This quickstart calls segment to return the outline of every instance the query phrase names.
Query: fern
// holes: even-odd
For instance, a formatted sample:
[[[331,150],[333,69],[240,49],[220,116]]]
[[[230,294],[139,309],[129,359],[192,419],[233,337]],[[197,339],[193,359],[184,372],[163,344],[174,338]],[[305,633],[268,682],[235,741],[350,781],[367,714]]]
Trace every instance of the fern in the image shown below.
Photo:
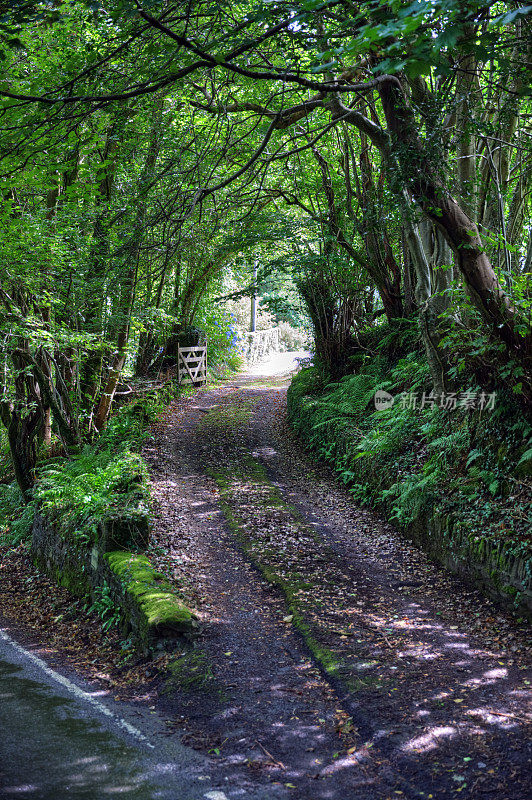
[[[140,455],[127,451],[116,456],[107,451],[97,454],[92,447],[87,447],[80,456],[59,469],[55,466],[46,470],[34,492],[37,501],[44,512],[59,522],[60,529],[76,531],[77,538],[87,542],[93,538],[99,522],[114,514],[137,509],[140,501],[147,500],[147,469]]]
[[[30,538],[35,509],[33,503],[25,504],[21,493],[16,483],[0,485],[0,545],[16,546]]]

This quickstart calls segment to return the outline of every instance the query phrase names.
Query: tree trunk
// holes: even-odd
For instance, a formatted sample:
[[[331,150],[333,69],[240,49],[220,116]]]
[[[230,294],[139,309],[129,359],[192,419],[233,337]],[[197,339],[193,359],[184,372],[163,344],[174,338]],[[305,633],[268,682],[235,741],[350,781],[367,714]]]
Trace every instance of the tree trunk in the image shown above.
[[[475,224],[450,194],[447,188],[439,179],[418,135],[414,117],[398,80],[391,79],[380,85],[379,90],[392,142],[397,144],[397,157],[416,201],[426,214],[443,233],[453,252],[473,302],[492,329],[521,359],[530,360],[530,344],[515,330],[513,309],[507,296],[499,284],[494,271],[487,256]]]
[[[20,357],[21,349],[12,353],[12,357],[14,372],[15,398],[13,402],[5,401],[0,402],[0,416],[7,430],[11,458],[17,483],[26,502],[31,501],[31,494],[35,481],[35,469],[37,457],[36,439],[42,434],[44,415],[44,410],[39,391],[32,374],[25,371],[26,364]]]
[[[88,299],[85,311],[85,329],[90,333],[102,336],[103,296],[104,279],[108,263],[110,226],[109,217],[109,206],[113,192],[118,150],[125,123],[122,112],[118,110],[107,131],[102,161],[97,180],[97,194],[95,202],[95,212],[89,261],[88,288]],[[80,383],[82,396],[85,406],[90,407],[97,393],[101,376],[102,362],[102,355],[99,349],[89,354],[82,366]]]
[[[472,114],[474,105],[474,96],[478,79],[477,70],[477,63],[474,54],[461,52],[456,80],[456,127],[457,145],[456,150],[457,164],[456,173],[457,195],[458,201],[471,220],[477,220],[476,154],[476,145]],[[466,39],[475,35],[475,29],[471,26],[465,29],[464,34]]]
[[[153,124],[145,163],[139,181],[138,189],[137,210],[131,235],[123,250],[124,257],[125,279],[123,286],[124,305],[117,340],[117,345],[109,369],[105,384],[94,413],[93,422],[96,431],[101,431],[106,424],[121,373],[125,363],[129,338],[131,316],[135,295],[138,262],[145,226],[148,197],[153,179],[160,146],[163,100],[160,99],[158,111]]]
[[[438,321],[432,292],[431,269],[418,228],[414,223],[408,197],[405,192],[403,199],[403,221],[406,237],[416,276],[415,295],[418,312],[420,334],[424,345],[433,383],[433,389],[436,396],[440,396],[446,391],[446,380],[447,366],[439,348],[440,335],[438,329]]]

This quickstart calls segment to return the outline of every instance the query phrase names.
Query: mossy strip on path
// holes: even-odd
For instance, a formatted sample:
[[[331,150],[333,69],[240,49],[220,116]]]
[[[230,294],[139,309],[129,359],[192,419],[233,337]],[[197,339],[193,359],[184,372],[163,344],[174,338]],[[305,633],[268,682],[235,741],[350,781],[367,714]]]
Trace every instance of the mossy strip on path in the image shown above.
[[[382,683],[376,676],[356,674],[358,659],[367,655],[353,653],[353,647],[345,648],[345,640],[351,636],[342,625],[350,625],[347,618],[339,625],[338,620],[354,603],[339,588],[345,581],[345,576],[340,573],[330,548],[320,538],[310,524],[306,524],[292,505],[285,501],[280,491],[269,481],[265,468],[255,459],[247,454],[230,467],[207,470],[217,483],[220,493],[222,510],[231,530],[250,559],[268,582],[279,589],[285,597],[287,612],[282,622],[293,625],[297,629],[323,673],[329,678],[340,679],[344,689],[350,692]]]

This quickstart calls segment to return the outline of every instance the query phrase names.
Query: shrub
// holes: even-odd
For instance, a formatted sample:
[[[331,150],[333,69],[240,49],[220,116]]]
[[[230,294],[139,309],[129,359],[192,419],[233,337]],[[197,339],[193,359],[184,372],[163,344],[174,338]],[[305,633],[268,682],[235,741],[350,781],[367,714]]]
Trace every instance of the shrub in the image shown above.
[[[241,353],[241,344],[235,316],[219,307],[213,305],[202,310],[195,322],[207,334],[208,358],[209,365],[220,366],[226,364],[232,357]]]
[[[33,522],[34,510],[34,504],[25,504],[19,486],[15,483],[0,485],[0,545],[15,546],[29,539]]]
[[[100,523],[108,519],[138,513],[140,504],[148,501],[146,465],[140,455],[125,451],[117,455],[108,449],[99,451],[88,445],[80,456],[67,463],[46,468],[34,492],[39,506],[46,515],[58,524],[60,530],[83,543],[94,541]]]
[[[288,393],[289,418],[293,427],[316,453],[331,463],[357,500],[376,506],[385,505],[390,515],[406,527],[423,511],[438,508],[459,516],[481,536],[497,535],[504,530],[507,543],[511,539],[519,552],[528,545],[532,519],[530,488],[526,481],[532,458],[532,428],[520,411],[517,400],[511,397],[499,398],[495,409],[488,413],[464,407],[451,411],[437,407],[412,408],[397,399],[402,394],[430,392],[430,376],[422,353],[415,351],[402,355],[393,366],[384,356],[361,360],[360,372],[329,384],[315,367],[296,374]],[[385,389],[396,398],[394,405],[386,410],[376,411],[371,400],[377,388]],[[470,518],[474,509],[477,522]]]

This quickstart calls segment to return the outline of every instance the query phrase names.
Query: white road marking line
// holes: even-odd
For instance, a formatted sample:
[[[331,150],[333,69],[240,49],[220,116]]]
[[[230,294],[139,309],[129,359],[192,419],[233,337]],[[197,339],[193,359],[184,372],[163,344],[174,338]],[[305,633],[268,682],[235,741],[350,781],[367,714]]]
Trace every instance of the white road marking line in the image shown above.
[[[27,650],[15,641],[4,631],[0,629],[0,637],[9,644],[16,650],[31,661],[54,680],[65,688],[77,698],[86,702],[93,706],[99,713],[113,720],[117,726],[144,743],[148,747],[154,749],[155,745],[151,744],[147,738],[136,728],[126,721],[116,715],[106,706],[65,677],[56,672],[52,669],[40,658]]]
[[[214,790],[216,791],[211,791],[205,794],[204,793],[204,798],[207,798],[207,800],[228,800],[227,796],[224,792]]]

